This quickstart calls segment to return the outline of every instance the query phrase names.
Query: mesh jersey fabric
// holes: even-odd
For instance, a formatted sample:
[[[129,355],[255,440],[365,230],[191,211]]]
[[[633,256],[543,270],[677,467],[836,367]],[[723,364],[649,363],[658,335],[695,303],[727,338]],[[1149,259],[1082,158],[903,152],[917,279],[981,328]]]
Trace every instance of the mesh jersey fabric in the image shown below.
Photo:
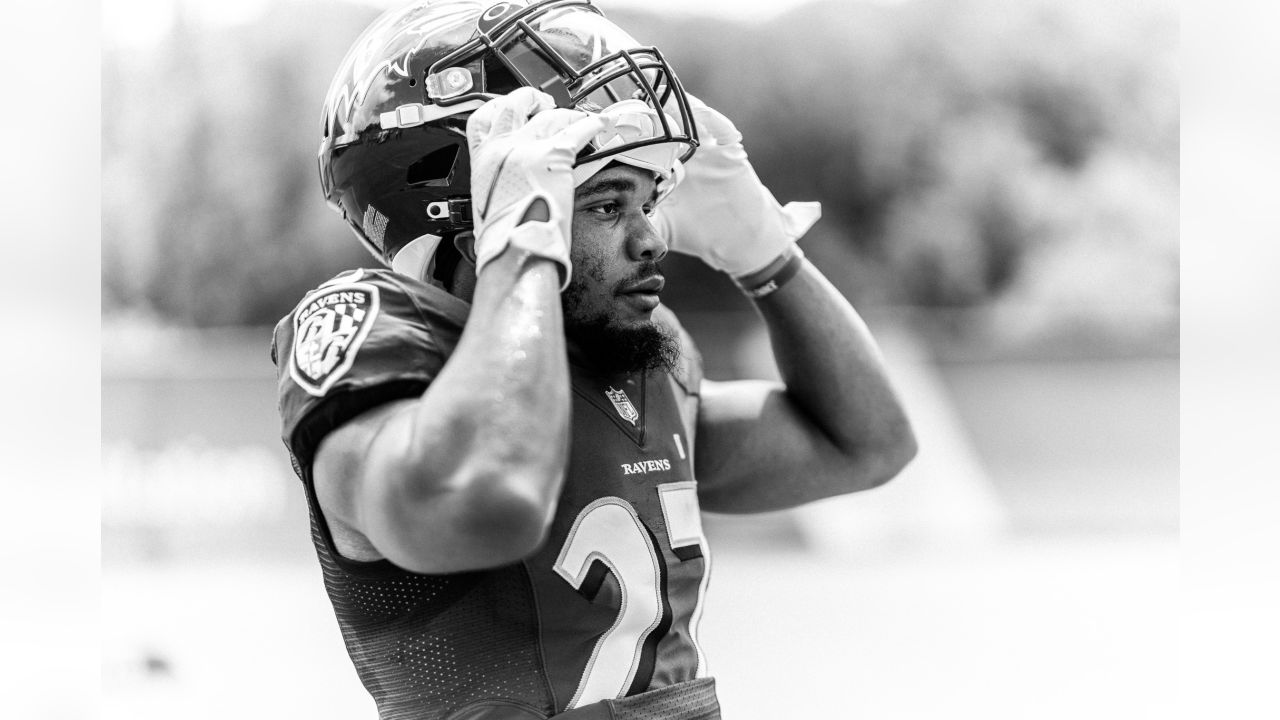
[[[558,720],[720,720],[720,715],[714,680],[710,678],[700,678],[688,682],[656,689],[637,695],[614,700],[607,700],[557,716]]]
[[[698,518],[692,453],[701,363],[694,346],[665,307],[654,318],[680,334],[683,360],[673,371],[597,378],[571,365],[573,426],[569,471],[546,544],[525,561],[497,569],[439,576],[410,573],[386,561],[360,562],[340,557],[315,495],[309,470],[317,445],[329,431],[377,404],[421,394],[444,364],[459,339],[469,306],[438,288],[385,270],[363,270],[340,275],[311,293],[277,325],[271,354],[277,366],[282,435],[307,494],[314,542],[324,580],[349,653],[362,683],[375,699],[380,717],[389,720],[513,720],[550,717],[574,708],[608,710],[612,719],[686,718],[719,717],[718,706],[696,639],[696,626],[707,584],[710,558]]]

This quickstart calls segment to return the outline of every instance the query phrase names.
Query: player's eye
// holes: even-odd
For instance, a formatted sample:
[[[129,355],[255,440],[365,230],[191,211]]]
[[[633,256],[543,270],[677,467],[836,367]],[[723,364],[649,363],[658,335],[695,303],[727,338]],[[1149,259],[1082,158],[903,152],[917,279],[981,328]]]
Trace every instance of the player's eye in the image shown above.
[[[605,216],[614,216],[620,213],[621,209],[619,204],[611,201],[590,208],[590,211]]]

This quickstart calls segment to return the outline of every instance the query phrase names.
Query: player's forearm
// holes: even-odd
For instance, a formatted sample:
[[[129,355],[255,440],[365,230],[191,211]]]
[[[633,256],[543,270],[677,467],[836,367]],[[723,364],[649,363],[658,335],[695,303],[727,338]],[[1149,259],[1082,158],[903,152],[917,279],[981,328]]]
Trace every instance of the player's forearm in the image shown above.
[[[567,460],[569,408],[568,374],[559,293],[559,277],[556,265],[539,259],[517,264],[514,252],[495,260],[478,280],[471,313],[457,348],[415,410],[410,450],[413,463],[423,468],[422,493],[406,487],[405,500],[431,514],[451,517],[460,532],[497,532],[517,545],[535,542],[555,507]],[[492,523],[485,517],[486,511],[496,515]]]
[[[774,353],[789,398],[845,457],[860,489],[880,484],[891,478],[916,454],[916,443],[909,419],[890,382],[878,346],[858,313],[812,264],[805,261],[798,275],[757,304],[767,324]]]
[[[517,253],[509,252],[494,262],[478,280],[471,313],[457,349],[433,385],[445,391],[438,400],[461,431],[485,461],[501,465],[543,468],[550,476],[563,467],[566,454],[569,411],[569,383],[557,267],[546,260],[527,259],[521,265]],[[554,487],[545,488],[552,497],[558,490],[558,476]]]

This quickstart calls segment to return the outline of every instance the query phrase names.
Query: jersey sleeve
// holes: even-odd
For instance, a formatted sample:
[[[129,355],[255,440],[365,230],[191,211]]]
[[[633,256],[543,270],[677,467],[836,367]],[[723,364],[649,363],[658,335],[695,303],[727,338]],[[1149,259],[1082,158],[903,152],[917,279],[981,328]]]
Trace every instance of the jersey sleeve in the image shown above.
[[[461,330],[438,314],[425,311],[431,299],[413,285],[387,271],[358,270],[339,275],[308,294],[293,311],[276,325],[271,354],[277,370],[278,408],[282,423],[282,438],[300,467],[309,467],[319,443],[329,432],[361,413],[386,402],[421,395],[442,368],[448,348]]]

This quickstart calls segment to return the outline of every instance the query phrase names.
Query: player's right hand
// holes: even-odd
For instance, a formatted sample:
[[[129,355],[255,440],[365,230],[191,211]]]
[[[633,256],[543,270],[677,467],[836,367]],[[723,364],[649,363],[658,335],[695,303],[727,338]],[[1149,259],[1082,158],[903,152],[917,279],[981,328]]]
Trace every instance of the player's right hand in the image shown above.
[[[594,137],[609,127],[611,120],[601,115],[556,107],[550,95],[524,86],[507,95],[493,99],[474,112],[466,123],[472,170],[472,201],[477,275],[508,248],[556,262],[563,268],[561,289],[568,286],[571,272],[570,249],[574,186],[572,170],[576,154]]]

